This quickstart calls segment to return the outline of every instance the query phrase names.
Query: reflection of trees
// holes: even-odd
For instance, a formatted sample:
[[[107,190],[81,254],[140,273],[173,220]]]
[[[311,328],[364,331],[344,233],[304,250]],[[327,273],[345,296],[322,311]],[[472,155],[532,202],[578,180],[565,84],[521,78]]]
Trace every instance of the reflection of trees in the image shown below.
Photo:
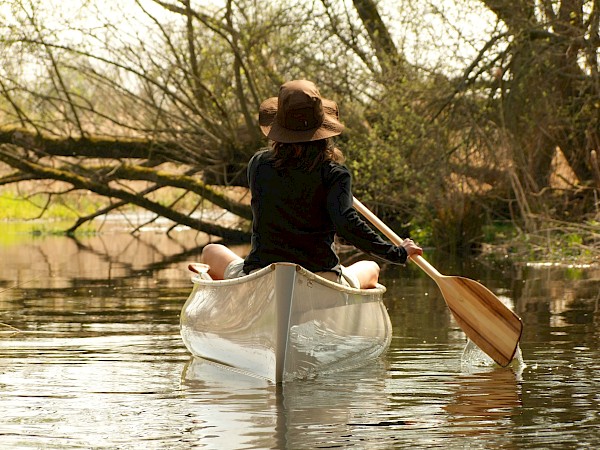
[[[90,245],[84,243],[78,239],[72,238],[80,252],[89,254],[95,256],[98,260],[110,265],[116,264],[125,269],[124,278],[135,278],[139,276],[147,276],[151,277],[154,273],[162,271],[174,266],[184,269],[186,262],[199,260],[203,246],[195,246],[188,248],[183,247],[182,243],[174,239],[170,239],[179,249],[173,253],[167,253],[162,249],[158,248],[156,244],[151,241],[144,240],[137,236],[133,236],[125,247],[119,249],[117,254],[114,253],[114,249],[104,246],[100,248]],[[131,247],[138,244],[144,248],[147,253],[153,255],[152,261],[140,261],[135,258],[133,260],[127,256]],[[139,254],[140,250],[139,248],[132,251],[135,255]]]
[[[513,290],[518,312],[525,324],[529,323],[536,326],[529,327],[525,325],[523,341],[527,341],[529,332],[544,333],[550,339],[550,334],[562,331],[566,332],[574,327],[582,326],[591,330],[595,330],[600,322],[598,307],[599,294],[597,281],[600,276],[598,269],[589,267],[585,268],[553,267],[542,268],[520,267],[514,275]],[[590,337],[590,332],[584,334]]]
[[[444,408],[448,415],[449,422],[454,426],[463,427],[462,432],[470,436],[487,435],[491,431],[504,434],[503,428],[511,428],[514,424],[514,417],[518,416],[520,412],[514,411],[522,406],[521,389],[517,375],[510,369],[496,369],[490,371],[458,376],[448,382],[452,391],[451,400]]]
[[[175,237],[162,233],[145,232],[134,235],[127,233],[114,233],[84,237],[48,237],[15,247],[7,247],[2,249],[4,276],[16,284],[35,278],[44,277],[49,288],[56,286],[76,286],[78,282],[84,285],[95,280],[111,282],[121,279],[134,279],[141,283],[151,281],[153,276],[163,271],[172,270],[180,271],[186,274],[186,262],[198,260],[203,246],[203,242],[196,242],[193,237],[194,231],[187,232],[175,233]],[[175,276],[174,280],[184,278]]]
[[[176,233],[178,239],[161,234],[147,232],[137,235],[122,233],[78,238],[48,237],[12,248],[2,248],[0,290],[1,322],[22,331],[71,332],[87,335],[110,333],[112,328],[118,333],[123,332],[118,328],[127,323],[135,323],[137,328],[144,331],[161,323],[172,325],[191,289],[190,277],[186,267],[189,261],[197,260],[202,248],[189,236],[196,232]]]

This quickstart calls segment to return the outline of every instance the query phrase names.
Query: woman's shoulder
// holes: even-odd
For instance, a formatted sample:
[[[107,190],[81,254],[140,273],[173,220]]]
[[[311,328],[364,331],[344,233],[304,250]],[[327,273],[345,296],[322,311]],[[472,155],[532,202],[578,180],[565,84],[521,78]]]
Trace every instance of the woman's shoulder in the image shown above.
[[[271,149],[267,147],[268,148],[262,148],[257,151],[251,158],[251,162],[253,160],[261,160],[270,157],[272,153]]]
[[[344,164],[332,161],[326,161],[322,166],[322,179],[326,185],[331,185],[337,182],[341,182],[351,180],[351,174],[348,168]]]
[[[333,161],[325,161],[322,167],[325,171],[325,172],[333,174],[342,175],[350,175],[350,172],[348,168],[342,163],[337,162]]]
[[[248,165],[251,167],[263,163],[267,161],[271,161],[272,159],[271,157],[272,153],[271,149],[267,148],[263,148],[259,150],[250,158]]]

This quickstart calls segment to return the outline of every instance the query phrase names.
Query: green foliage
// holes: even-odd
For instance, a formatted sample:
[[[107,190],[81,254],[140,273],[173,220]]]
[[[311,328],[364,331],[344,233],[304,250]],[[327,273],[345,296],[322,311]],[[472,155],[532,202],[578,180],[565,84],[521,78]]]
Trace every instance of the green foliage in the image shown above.
[[[78,195],[62,196],[55,201],[49,202],[47,194],[35,194],[24,197],[12,191],[3,191],[0,195],[0,220],[5,221],[29,221],[42,218],[52,220],[72,220],[84,215],[91,213],[101,206],[103,202],[98,198],[91,195],[83,194]]]
[[[410,235],[405,236],[410,238],[421,246],[423,247],[434,246],[435,244],[432,239],[432,229],[428,225],[424,227],[412,227],[410,231]]]
[[[344,149],[349,155],[348,165],[354,171],[356,191],[363,193],[366,199],[370,199],[378,203],[402,210],[408,214],[422,214],[422,205],[427,201],[429,189],[435,189],[440,156],[443,149],[435,147],[433,137],[439,133],[433,125],[429,124],[424,113],[420,108],[420,99],[415,94],[418,90],[420,81],[416,80],[392,79],[375,99],[364,111],[361,122],[352,124],[348,132],[349,137]]]
[[[496,222],[492,223],[487,223],[481,227],[482,235],[481,242],[486,243],[503,242],[508,241],[516,237],[517,233],[516,229],[512,223],[504,222]]]
[[[72,223],[70,221],[60,220],[40,219],[42,220],[34,220],[20,221],[16,220],[6,222],[1,220],[2,233],[0,233],[0,246],[4,246],[17,245],[24,242],[29,242],[33,238],[50,235],[64,235],[64,230],[68,228]],[[93,234],[97,233],[97,229],[93,225],[88,223],[77,230],[76,234],[77,236]]]
[[[458,161],[457,157],[465,146],[452,149],[451,142],[462,138],[460,132],[450,133],[451,129],[430,118],[436,112],[433,106],[437,90],[443,87],[443,80],[434,80],[411,73],[409,68],[405,68],[410,76],[390,78],[380,94],[361,116],[362,120],[351,124],[348,141],[343,145],[349,156],[348,164],[354,173],[356,195],[378,207],[380,216],[389,219],[389,223],[406,236],[420,236],[418,241],[451,251],[472,250],[482,237],[482,227],[488,219],[482,206],[483,199],[477,191],[452,170],[451,162]]]
[[[556,265],[577,266],[596,263],[600,258],[600,253],[598,243],[598,232],[599,228],[591,222],[578,225],[569,225],[562,228],[549,227],[534,233],[523,233],[510,223],[500,223],[484,226],[486,241],[491,244],[485,246],[485,254],[509,258],[513,262],[521,262],[525,263],[532,262]]]

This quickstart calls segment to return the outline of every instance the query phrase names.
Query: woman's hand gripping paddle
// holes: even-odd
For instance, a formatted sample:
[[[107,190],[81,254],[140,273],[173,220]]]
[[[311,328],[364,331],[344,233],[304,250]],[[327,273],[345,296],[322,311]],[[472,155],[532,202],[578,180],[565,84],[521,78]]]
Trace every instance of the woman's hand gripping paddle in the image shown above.
[[[516,314],[507,307],[490,291],[478,282],[462,277],[442,275],[422,257],[417,255],[409,258],[434,280],[440,289],[445,300],[455,319],[468,338],[502,367],[507,366],[514,357],[522,331],[522,321]],[[401,245],[403,240],[399,237],[384,223],[354,197],[353,204],[356,209],[396,245]]]

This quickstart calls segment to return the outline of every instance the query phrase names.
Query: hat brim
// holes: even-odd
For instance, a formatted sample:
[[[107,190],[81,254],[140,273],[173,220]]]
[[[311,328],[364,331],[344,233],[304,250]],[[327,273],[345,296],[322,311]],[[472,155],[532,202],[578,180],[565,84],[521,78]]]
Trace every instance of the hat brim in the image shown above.
[[[259,125],[264,135],[274,141],[284,143],[293,143],[314,141],[336,136],[342,133],[344,126],[338,119],[339,116],[336,102],[326,99],[322,99],[324,115],[323,123],[317,128],[305,130],[292,130],[282,127],[276,120],[278,104],[278,97],[271,97],[263,102],[260,106],[259,111]]]

